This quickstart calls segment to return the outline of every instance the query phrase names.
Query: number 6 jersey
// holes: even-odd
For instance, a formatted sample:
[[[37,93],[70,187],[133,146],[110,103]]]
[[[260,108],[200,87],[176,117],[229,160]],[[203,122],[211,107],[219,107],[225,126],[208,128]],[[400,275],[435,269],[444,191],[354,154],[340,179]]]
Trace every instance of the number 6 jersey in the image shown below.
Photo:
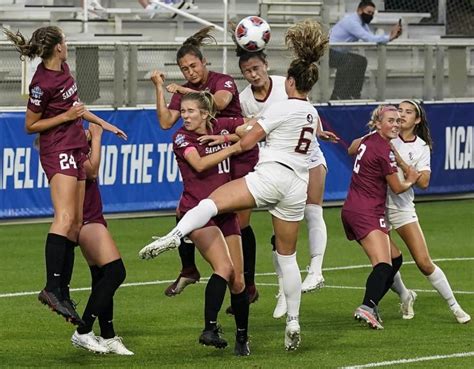
[[[316,142],[315,138],[316,126],[319,120],[317,111],[311,103],[305,99],[289,98],[288,100],[282,101],[271,105],[263,111],[258,121],[260,125],[266,133],[266,145],[260,152],[259,163],[270,162],[279,162],[293,169],[296,175],[306,182],[309,181],[308,167],[309,163],[309,158],[315,146]]]

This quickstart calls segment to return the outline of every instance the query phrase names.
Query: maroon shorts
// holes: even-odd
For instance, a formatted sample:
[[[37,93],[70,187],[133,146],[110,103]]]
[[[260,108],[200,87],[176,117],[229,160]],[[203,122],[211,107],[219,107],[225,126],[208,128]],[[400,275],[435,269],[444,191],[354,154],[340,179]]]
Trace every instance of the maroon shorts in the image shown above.
[[[225,237],[233,235],[241,235],[240,227],[238,219],[236,213],[227,213],[223,214],[220,214],[214,217],[207,223],[201,228],[204,228],[214,226],[218,227],[221,231],[224,236]],[[181,213],[181,217],[184,216],[185,213]]]
[[[231,176],[232,180],[244,177],[244,176],[253,171],[258,161],[258,149],[256,152],[253,148],[252,151],[243,153],[231,158]]]
[[[88,156],[80,149],[72,149],[60,152],[56,152],[48,154],[40,154],[41,165],[49,181],[52,179],[55,174],[63,174],[69,176],[75,177],[79,180],[86,180],[86,173],[84,167],[84,163]]]
[[[100,216],[96,218],[90,219],[88,219],[83,221],[83,225],[91,224],[94,223],[98,223],[104,225],[107,229],[107,223],[103,215]]]
[[[379,230],[387,234],[388,230],[385,223],[385,219],[383,216],[381,217],[353,212],[342,209],[341,213],[341,217],[346,236],[348,240],[355,240],[359,241],[368,235],[372,231]]]

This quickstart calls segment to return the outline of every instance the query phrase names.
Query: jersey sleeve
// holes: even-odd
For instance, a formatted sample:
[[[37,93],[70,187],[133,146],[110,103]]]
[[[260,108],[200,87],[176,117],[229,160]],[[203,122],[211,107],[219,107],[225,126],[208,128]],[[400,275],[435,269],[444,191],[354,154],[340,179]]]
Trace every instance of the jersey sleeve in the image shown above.
[[[222,90],[228,91],[233,95],[238,95],[238,92],[236,84],[233,78],[230,76],[223,74],[217,80],[215,84],[215,93]]]
[[[267,135],[277,127],[280,125],[284,117],[279,109],[276,109],[276,104],[271,105],[270,107],[265,108],[257,122],[258,122]]]
[[[184,161],[186,150],[195,146],[190,140],[188,136],[183,132],[180,130],[174,135],[173,140],[173,150],[177,158],[183,159]]]
[[[415,169],[420,172],[421,171],[431,171],[430,158],[430,151],[429,147],[426,143],[422,148],[420,157],[415,166]]]
[[[395,157],[395,155],[392,151],[392,150],[388,148],[387,150],[384,150],[383,154],[379,156],[379,161],[381,168],[382,173],[384,177],[398,172],[398,169]]]
[[[181,99],[182,95],[178,93],[174,93],[168,106],[168,109],[173,110],[180,111]]]
[[[29,87],[29,95],[27,107],[30,110],[35,113],[42,113],[46,108],[51,98],[52,94],[48,87],[43,84],[45,83],[36,82],[38,83],[32,83]]]

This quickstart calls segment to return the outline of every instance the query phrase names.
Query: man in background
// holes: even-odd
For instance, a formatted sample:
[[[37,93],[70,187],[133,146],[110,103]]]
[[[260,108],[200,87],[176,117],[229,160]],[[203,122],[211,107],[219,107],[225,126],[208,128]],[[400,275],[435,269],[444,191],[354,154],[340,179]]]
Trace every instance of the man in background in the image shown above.
[[[334,25],[330,33],[330,44],[336,42],[355,42],[360,41],[382,43],[387,43],[399,37],[403,31],[400,22],[393,26],[389,34],[375,35],[369,27],[375,12],[375,5],[372,1],[362,0],[358,6],[356,12],[346,15]],[[337,69],[331,100],[352,99],[360,99],[367,65],[367,60],[364,56],[353,53],[347,51],[347,48],[340,48],[331,47],[329,57],[329,67]]]

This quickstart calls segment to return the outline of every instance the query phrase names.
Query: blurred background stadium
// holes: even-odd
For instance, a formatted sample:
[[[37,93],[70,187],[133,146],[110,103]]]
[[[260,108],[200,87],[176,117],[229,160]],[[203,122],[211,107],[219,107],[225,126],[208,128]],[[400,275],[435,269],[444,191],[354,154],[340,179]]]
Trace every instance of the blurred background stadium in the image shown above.
[[[64,30],[70,42],[71,49],[69,63],[78,81],[82,99],[88,104],[120,107],[154,103],[152,86],[147,78],[151,69],[160,68],[166,73],[169,82],[180,82],[182,77],[175,63],[175,50],[184,39],[203,26],[195,19],[210,22],[225,29],[227,19],[238,20],[245,16],[259,14],[269,22],[272,28],[272,37],[268,50],[271,74],[284,74],[289,56],[283,46],[283,35],[289,25],[300,19],[309,17],[318,19],[329,29],[345,14],[355,10],[358,1],[340,0],[308,1],[238,0],[197,0],[195,9],[186,10],[186,14],[174,16],[172,11],[162,8],[151,20],[136,1],[101,0],[106,12],[85,21],[80,0],[46,1],[0,0],[0,24],[13,30],[19,29],[26,34],[45,24],[56,24]],[[426,100],[439,100],[474,97],[474,2],[470,0],[393,0],[387,1],[375,0],[378,11],[370,26],[376,31],[387,30],[401,18],[404,33],[399,39],[387,45],[365,44],[350,45],[356,52],[366,56],[369,62],[361,98],[368,101],[414,97]],[[23,106],[25,99],[17,92],[21,91],[22,66],[15,51],[0,38],[2,61],[0,68],[0,106]],[[224,71],[235,76],[241,89],[245,84],[237,66],[232,43],[224,43],[224,32],[217,30],[215,34],[219,44],[204,49],[213,71]],[[321,79],[311,95],[314,102],[325,103],[330,97],[335,73],[324,58],[321,63]]]

